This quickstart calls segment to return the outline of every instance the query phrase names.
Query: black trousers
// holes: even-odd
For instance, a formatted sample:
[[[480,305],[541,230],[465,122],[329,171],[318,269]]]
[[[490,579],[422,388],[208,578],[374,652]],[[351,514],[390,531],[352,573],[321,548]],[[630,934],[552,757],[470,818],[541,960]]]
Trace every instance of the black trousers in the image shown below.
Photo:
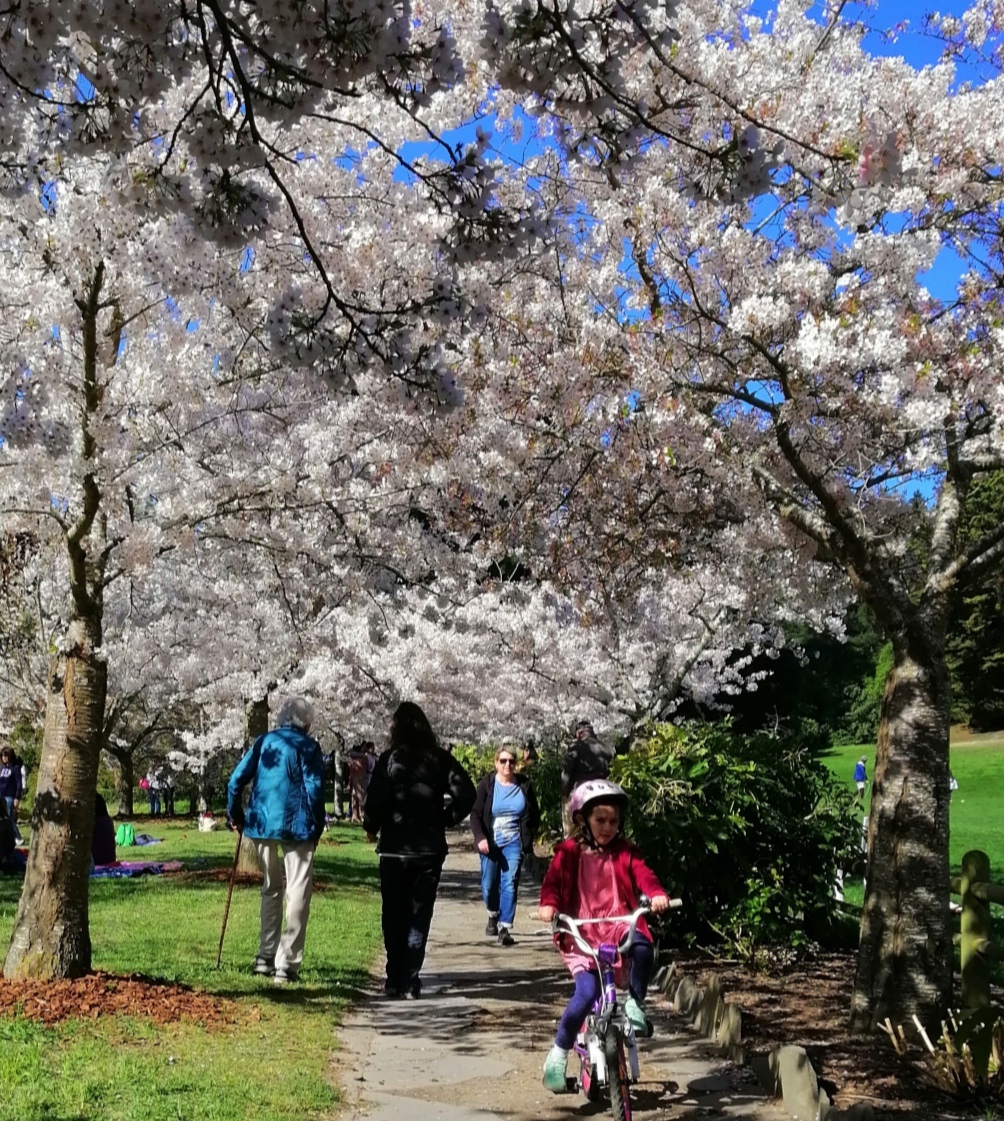
[[[380,858],[380,879],[382,898],[382,926],[387,959],[387,986],[403,992],[416,991],[421,987],[419,976],[425,957],[426,948],[444,857],[440,856],[395,857],[385,856]]]

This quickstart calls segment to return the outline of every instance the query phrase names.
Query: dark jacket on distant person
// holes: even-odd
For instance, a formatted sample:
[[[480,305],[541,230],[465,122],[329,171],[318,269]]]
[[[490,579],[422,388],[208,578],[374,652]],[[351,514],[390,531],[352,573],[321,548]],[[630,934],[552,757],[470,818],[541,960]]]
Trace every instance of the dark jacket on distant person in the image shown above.
[[[567,797],[575,787],[590,779],[607,779],[616,753],[615,749],[602,742],[593,733],[575,740],[568,749],[564,758],[561,772],[560,789],[562,796]]]
[[[92,840],[92,860],[96,866],[114,863],[117,859],[115,833],[115,825],[108,812],[107,805],[103,797],[99,793],[96,798],[94,829]]]
[[[0,868],[6,865],[14,852],[16,841],[13,824],[7,815],[6,803],[0,798]]]
[[[0,798],[10,798],[19,801],[23,794],[21,764],[16,758],[0,761]]]
[[[380,835],[377,850],[382,855],[413,856],[445,856],[448,848],[444,832],[467,817],[475,800],[475,787],[464,768],[446,751],[438,747],[416,748],[403,746],[389,749],[379,756],[368,787],[364,810],[364,827],[367,833]]]

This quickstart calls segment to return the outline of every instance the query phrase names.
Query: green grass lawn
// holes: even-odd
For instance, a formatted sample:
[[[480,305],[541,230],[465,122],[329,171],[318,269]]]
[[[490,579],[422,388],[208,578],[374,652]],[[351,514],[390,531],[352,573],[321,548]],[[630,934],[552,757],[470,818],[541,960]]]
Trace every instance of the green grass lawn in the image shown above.
[[[258,935],[258,888],[241,886],[234,891],[221,969],[214,969],[227,885],[168,875],[116,881],[91,880],[90,919],[94,969],[122,974],[135,973],[182,983],[238,1002],[240,1023],[216,1032],[188,1022],[161,1028],[131,1017],[70,1021],[49,1030],[21,1017],[0,1019],[0,1121],[232,1121],[272,1121],[329,1117],[338,1101],[329,1070],[335,1027],[349,999],[364,984],[381,936],[376,856],[358,828],[336,827],[326,833],[316,853],[315,879],[327,886],[313,895],[301,983],[283,989],[250,973]],[[231,866],[235,837],[227,832],[199,833],[191,821],[139,825],[138,829],[166,839],[162,845],[119,851],[120,859],[181,860],[210,868]],[[7,946],[22,882],[0,875],[0,949]]]
[[[954,874],[959,871],[963,854],[972,849],[980,849],[989,855],[994,879],[1004,882],[1004,819],[1000,812],[1001,799],[1004,794],[1004,740],[954,744],[950,754],[952,771],[960,787],[952,796],[950,815],[950,858]],[[875,756],[875,745],[847,745],[835,748],[824,759],[827,765],[854,790],[853,773],[855,762],[863,754],[867,755],[869,783],[865,805],[867,813]]]

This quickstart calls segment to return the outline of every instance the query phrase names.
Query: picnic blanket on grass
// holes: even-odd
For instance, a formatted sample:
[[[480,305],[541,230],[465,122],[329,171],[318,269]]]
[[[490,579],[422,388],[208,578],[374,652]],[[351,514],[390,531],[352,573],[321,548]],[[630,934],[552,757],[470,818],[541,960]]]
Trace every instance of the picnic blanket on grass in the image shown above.
[[[150,862],[123,861],[110,864],[96,866],[91,873],[91,878],[128,878],[148,874],[157,875],[181,870],[184,866],[182,861]]]

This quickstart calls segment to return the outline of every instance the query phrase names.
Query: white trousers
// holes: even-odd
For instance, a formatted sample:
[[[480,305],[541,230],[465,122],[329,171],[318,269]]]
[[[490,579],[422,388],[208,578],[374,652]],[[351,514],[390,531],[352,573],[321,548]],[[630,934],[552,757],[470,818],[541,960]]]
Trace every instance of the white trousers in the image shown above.
[[[263,873],[261,893],[259,958],[274,962],[276,969],[295,973],[299,971],[302,960],[312,892],[312,879],[315,844],[309,841],[296,843],[276,840],[254,840]],[[282,925],[284,897],[286,914],[285,929]],[[279,858],[280,846],[283,854],[282,864]],[[283,888],[283,872],[285,872],[285,892]]]

